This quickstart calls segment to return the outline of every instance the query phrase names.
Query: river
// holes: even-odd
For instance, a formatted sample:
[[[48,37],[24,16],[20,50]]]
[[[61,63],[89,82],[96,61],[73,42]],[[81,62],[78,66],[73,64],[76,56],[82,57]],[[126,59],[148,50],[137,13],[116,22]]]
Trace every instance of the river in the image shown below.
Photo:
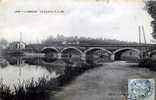
[[[58,70],[52,67],[54,66],[47,66],[35,65],[31,65],[24,63],[23,64],[17,65],[12,65],[8,64],[7,66],[0,66],[0,82],[1,82],[6,85],[9,86],[11,87],[9,88],[13,88],[14,85],[18,85],[22,83],[27,81],[31,81],[33,79],[34,81],[38,81],[38,79],[44,77],[48,80],[49,79],[58,77],[60,74],[56,71]]]

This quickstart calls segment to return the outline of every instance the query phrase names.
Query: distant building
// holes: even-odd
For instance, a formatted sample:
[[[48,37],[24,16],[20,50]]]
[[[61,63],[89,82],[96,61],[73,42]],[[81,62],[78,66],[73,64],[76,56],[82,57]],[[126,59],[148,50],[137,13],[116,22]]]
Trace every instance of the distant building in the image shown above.
[[[21,42],[13,42],[9,44],[8,49],[25,49],[26,45],[25,43]]]

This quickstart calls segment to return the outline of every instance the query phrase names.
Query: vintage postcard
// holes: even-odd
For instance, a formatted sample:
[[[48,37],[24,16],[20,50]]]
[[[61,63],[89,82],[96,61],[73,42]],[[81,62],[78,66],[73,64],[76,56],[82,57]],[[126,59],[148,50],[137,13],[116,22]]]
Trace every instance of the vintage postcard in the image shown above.
[[[156,58],[156,0],[0,0],[0,100],[155,100]]]

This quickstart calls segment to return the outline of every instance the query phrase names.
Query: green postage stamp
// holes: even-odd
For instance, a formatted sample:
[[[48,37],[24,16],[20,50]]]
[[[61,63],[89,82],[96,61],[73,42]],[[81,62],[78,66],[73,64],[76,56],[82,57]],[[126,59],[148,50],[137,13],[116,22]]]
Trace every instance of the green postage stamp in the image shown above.
[[[155,100],[155,80],[153,79],[129,79],[128,82],[128,100]]]

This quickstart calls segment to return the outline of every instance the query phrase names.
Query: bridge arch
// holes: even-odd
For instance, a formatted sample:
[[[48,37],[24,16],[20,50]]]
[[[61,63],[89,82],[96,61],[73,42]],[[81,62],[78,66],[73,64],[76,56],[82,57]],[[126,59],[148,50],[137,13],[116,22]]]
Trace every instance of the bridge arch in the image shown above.
[[[42,48],[41,52],[43,53],[49,50],[56,51],[58,53],[59,52],[57,48],[53,47],[46,47]]]
[[[102,50],[108,52],[110,54],[112,54],[112,52],[108,50],[101,47],[93,47],[91,48],[90,48],[84,51],[85,54],[88,52],[92,50]]]
[[[62,60],[66,62],[67,63],[79,63],[81,61],[81,57],[83,54],[83,52],[79,49],[75,47],[67,47],[61,50],[61,56]]]
[[[125,61],[129,60],[130,62],[130,60],[137,61],[139,58],[140,60],[140,53],[141,53],[139,49],[131,48],[122,48],[115,50],[113,53],[114,56],[114,60],[127,60]]]
[[[75,47],[67,47],[63,49],[62,48],[61,53],[65,52],[65,51],[70,49],[71,50],[72,49],[77,51],[81,54],[83,54],[83,52],[79,49]]]
[[[101,47],[93,47],[91,48],[90,48],[85,51],[84,52],[87,64],[88,63],[98,63],[102,61],[102,62],[105,61],[103,62],[107,61],[110,61],[111,59],[112,52],[108,50]],[[97,52],[98,51],[100,52]]]
[[[156,60],[156,50],[151,50],[153,51],[148,52],[149,55],[152,60]]]
[[[40,52],[45,54],[43,58],[41,59],[44,61],[48,63],[50,63],[56,61],[58,59],[58,55],[59,51],[54,47],[45,47],[41,50],[42,51]]]

